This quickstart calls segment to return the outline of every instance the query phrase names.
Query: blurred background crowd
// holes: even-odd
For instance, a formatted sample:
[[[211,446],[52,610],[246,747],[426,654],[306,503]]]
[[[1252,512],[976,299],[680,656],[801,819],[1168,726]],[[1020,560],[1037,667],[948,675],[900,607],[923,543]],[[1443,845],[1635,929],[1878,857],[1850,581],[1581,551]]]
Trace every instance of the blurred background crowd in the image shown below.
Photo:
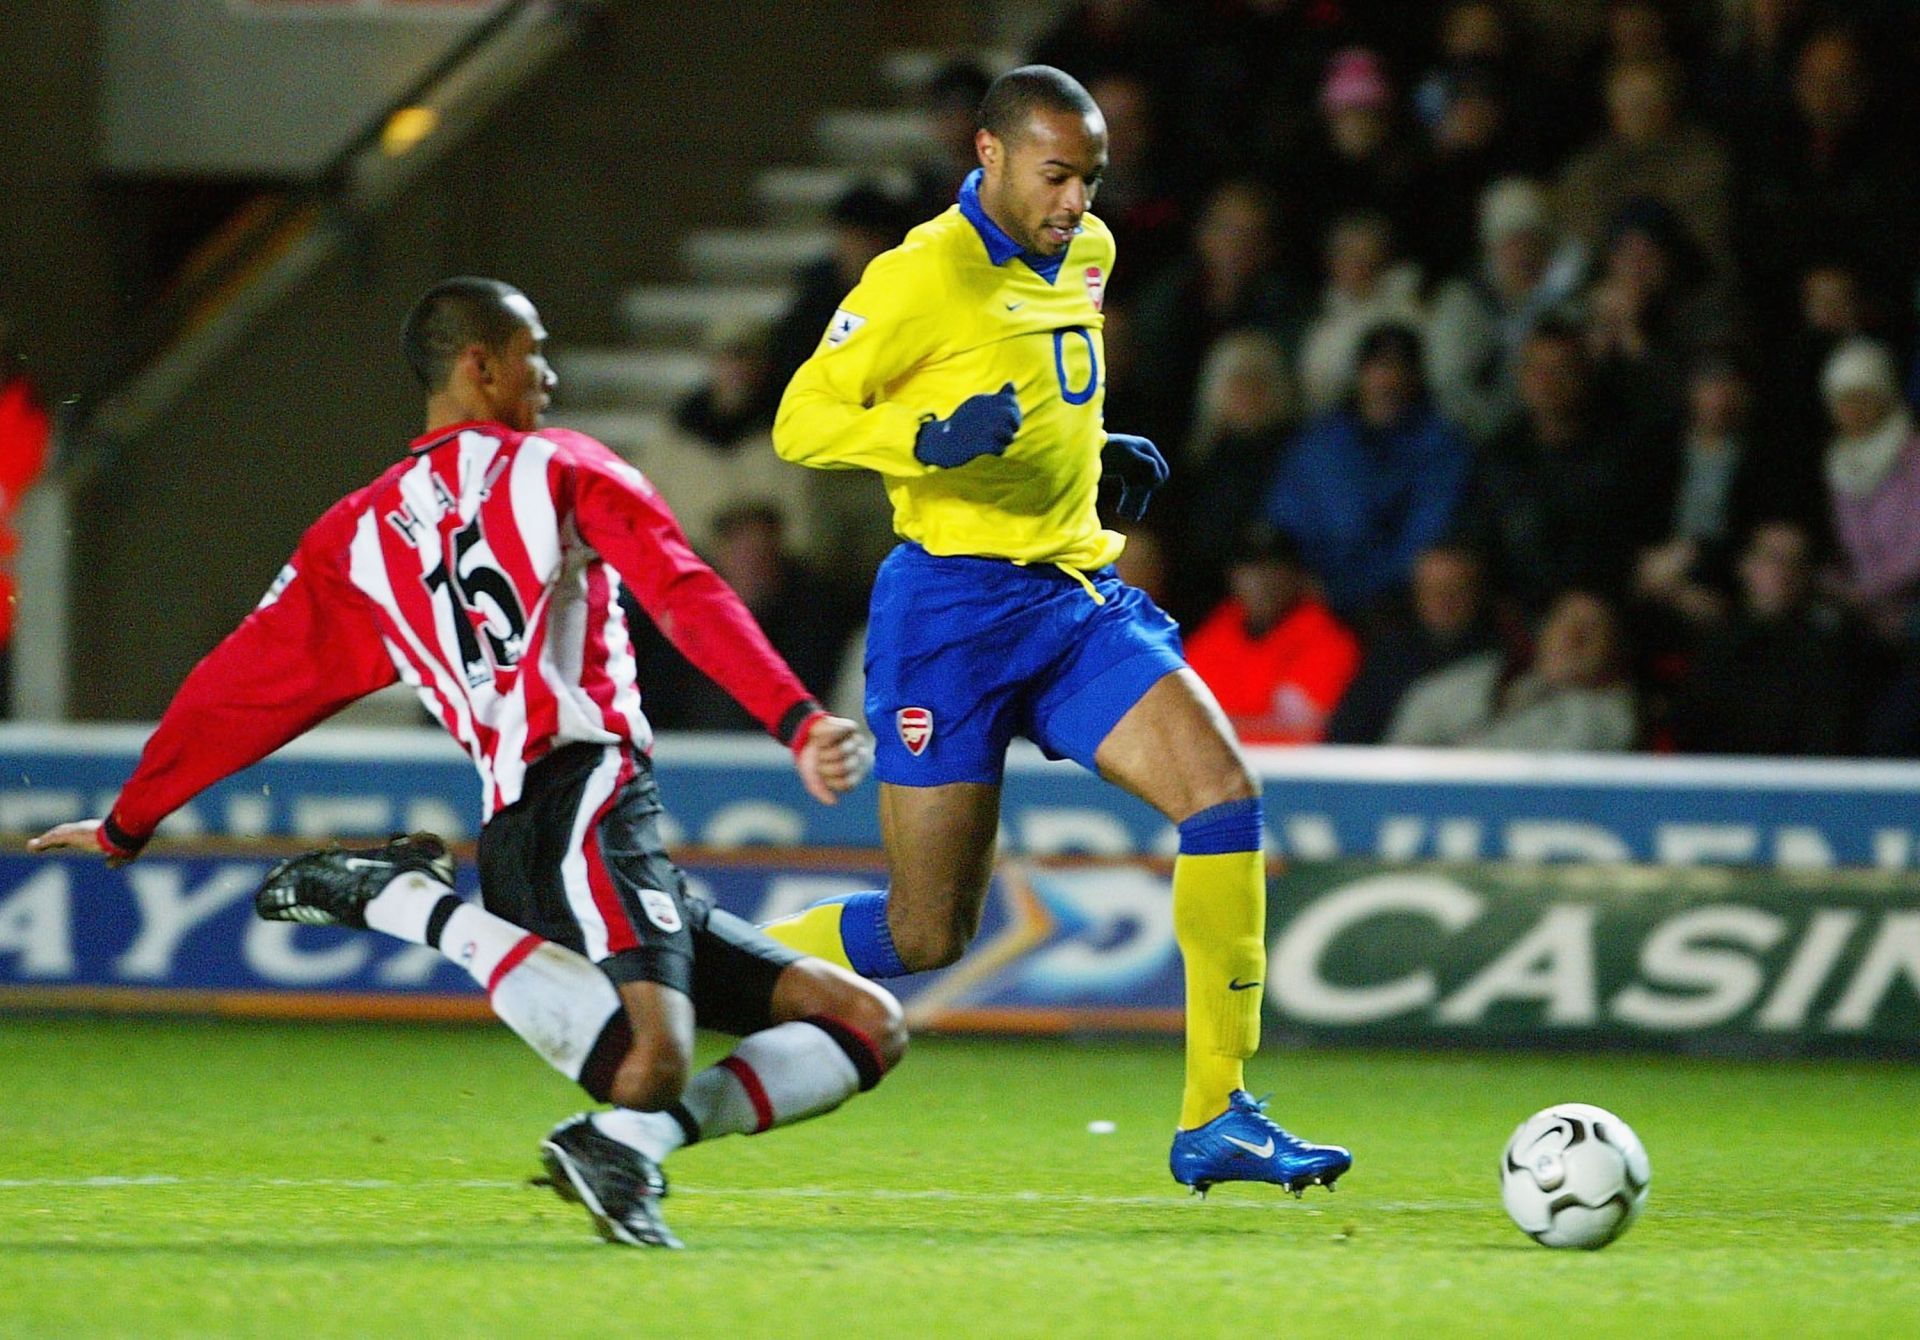
[[[1911,354],[1920,254],[1920,97],[1910,76],[1920,25],[1907,6],[1791,0],[1607,0],[1597,34],[1570,44],[1552,31],[1553,6],[1493,0],[1367,5],[1328,0],[1081,0],[1023,55],[1081,78],[1105,112],[1112,161],[1094,208],[1119,239],[1106,299],[1107,425],[1153,437],[1174,468],[1121,565],[1184,625],[1191,659],[1249,740],[1793,754],[1920,754],[1920,444],[1910,410],[1920,376]],[[973,113],[991,72],[961,59],[938,71],[924,94],[936,145],[904,194],[862,184],[834,205],[834,251],[799,272],[783,316],[713,336],[708,380],[674,414],[679,461],[649,460],[664,490],[803,672],[857,706],[863,587],[890,538],[877,485],[803,494],[772,458],[765,435],[780,391],[868,260],[946,204],[972,162]],[[655,646],[653,706],[667,727],[741,725]]]

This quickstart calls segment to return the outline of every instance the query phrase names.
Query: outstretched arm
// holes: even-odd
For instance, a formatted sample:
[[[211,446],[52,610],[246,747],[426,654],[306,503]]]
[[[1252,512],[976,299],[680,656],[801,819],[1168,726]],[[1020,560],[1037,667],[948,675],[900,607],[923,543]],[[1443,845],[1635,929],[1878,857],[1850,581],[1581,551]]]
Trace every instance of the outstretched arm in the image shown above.
[[[59,825],[28,844],[34,852],[88,845],[121,862],[137,855],[161,820],[208,786],[256,762],[350,702],[395,681],[397,675],[370,610],[310,535],[266,599],[187,676],[144,748],[136,769],[106,818]]]

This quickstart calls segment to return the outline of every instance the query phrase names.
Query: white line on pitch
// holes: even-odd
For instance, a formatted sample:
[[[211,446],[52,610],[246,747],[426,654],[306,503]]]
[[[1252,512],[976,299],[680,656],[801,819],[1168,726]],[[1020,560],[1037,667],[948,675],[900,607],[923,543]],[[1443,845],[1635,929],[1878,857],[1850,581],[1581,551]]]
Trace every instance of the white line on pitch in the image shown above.
[[[672,1196],[745,1200],[825,1200],[843,1202],[937,1202],[1011,1206],[1174,1207],[1194,1205],[1193,1198],[1170,1192],[1166,1195],[1115,1196],[1031,1191],[998,1192],[945,1189],[677,1186]],[[75,1178],[0,1178],[0,1190],[116,1190],[134,1188],[188,1186],[238,1189],[471,1190],[519,1190],[530,1186],[527,1179],[433,1179],[404,1181],[378,1178],[236,1178],[150,1174]],[[1332,1201],[1309,1202],[1289,1212],[1319,1215],[1334,1211],[1362,1213],[1412,1214],[1484,1211],[1495,1202],[1493,1197],[1411,1201],[1370,1201],[1351,1195]],[[1656,1206],[1659,1218],[1698,1221],[1731,1218],[1746,1220],[1805,1219],[1804,1210],[1753,1207],[1737,1211],[1690,1210],[1667,1203]],[[1903,1228],[1920,1227],[1920,1213],[1887,1211],[1819,1215],[1825,1221],[1880,1224]],[[1278,1196],[1254,1200],[1207,1200],[1205,1212],[1242,1211],[1270,1212],[1293,1202]]]

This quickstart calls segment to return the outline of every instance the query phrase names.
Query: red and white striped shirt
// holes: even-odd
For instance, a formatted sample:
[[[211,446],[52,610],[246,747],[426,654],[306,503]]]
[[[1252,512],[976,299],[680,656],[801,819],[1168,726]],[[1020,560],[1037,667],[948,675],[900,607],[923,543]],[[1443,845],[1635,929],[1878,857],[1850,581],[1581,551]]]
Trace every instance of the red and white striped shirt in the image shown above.
[[[310,530],[258,608],[190,673],[164,715],[102,831],[108,849],[136,849],[163,818],[210,784],[256,761],[352,701],[402,679],[467,750],[482,778],[485,816],[519,798],[527,766],[562,744],[584,742],[651,747],[626,620],[617,594],[622,581],[677,648],[777,736],[789,740],[818,707],[733,592],[692,550],[664,501],[642,474],[591,437],[559,428],[524,434],[493,423],[462,423],[417,438],[405,459],[328,510]]]

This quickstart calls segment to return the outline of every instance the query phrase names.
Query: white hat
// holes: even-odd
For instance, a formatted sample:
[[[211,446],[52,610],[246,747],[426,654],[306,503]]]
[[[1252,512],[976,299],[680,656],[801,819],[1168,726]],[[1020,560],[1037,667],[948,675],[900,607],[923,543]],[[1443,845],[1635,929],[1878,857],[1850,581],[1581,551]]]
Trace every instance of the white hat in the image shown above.
[[[1898,372],[1892,355],[1884,345],[1872,339],[1856,337],[1844,342],[1830,355],[1821,378],[1822,391],[1828,402],[1850,392],[1869,391],[1877,393],[1889,400],[1899,400]]]
[[[1549,232],[1552,227],[1552,219],[1545,193],[1538,184],[1525,178],[1511,177],[1493,183],[1482,193],[1479,204],[1479,227],[1482,244],[1493,244],[1521,232]]]

